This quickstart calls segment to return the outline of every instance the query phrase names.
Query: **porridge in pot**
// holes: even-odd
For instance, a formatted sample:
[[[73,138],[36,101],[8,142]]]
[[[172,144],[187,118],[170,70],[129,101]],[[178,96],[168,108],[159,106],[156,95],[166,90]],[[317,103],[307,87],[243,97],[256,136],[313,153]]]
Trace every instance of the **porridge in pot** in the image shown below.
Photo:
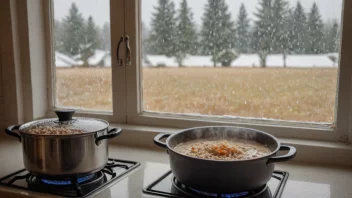
[[[268,147],[264,145],[254,141],[233,139],[229,140],[197,139],[199,140],[194,140],[179,144],[173,149],[178,153],[193,157],[205,159],[218,160],[237,160],[252,159],[262,157],[267,155],[271,153],[271,151]]]
[[[68,127],[60,126],[62,127],[57,126],[53,127],[49,126],[38,126],[28,130],[29,135],[30,134],[45,135],[67,135],[80,134],[84,133],[84,131],[80,129],[66,128]]]

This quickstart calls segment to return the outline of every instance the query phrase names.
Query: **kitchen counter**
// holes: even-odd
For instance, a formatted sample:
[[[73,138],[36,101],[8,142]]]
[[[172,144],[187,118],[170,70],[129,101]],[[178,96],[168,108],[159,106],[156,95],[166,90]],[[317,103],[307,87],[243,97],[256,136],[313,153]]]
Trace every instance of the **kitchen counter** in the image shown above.
[[[289,172],[290,176],[283,194],[282,198],[348,198],[352,198],[352,167],[346,167],[328,166],[297,163],[284,163],[276,165],[276,169]],[[129,198],[137,198],[156,197],[149,195],[143,194],[142,189],[155,180],[170,169],[168,163],[168,157],[165,151],[156,149],[137,147],[130,147],[115,145],[110,145],[109,156],[115,158],[142,162],[141,166],[135,170],[108,189],[94,196],[97,198],[110,197]],[[1,164],[0,173],[0,177],[4,176],[23,168],[22,157],[21,144],[15,141],[0,141],[0,158]],[[46,195],[19,190],[10,189],[6,187],[0,187],[0,197],[55,197]]]

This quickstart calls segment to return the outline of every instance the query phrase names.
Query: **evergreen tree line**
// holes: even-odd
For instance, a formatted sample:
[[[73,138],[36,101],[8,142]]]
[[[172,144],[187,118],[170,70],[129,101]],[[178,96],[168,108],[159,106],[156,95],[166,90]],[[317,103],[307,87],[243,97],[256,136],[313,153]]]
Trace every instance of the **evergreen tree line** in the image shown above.
[[[225,0],[208,0],[203,14],[202,21],[201,30],[197,32],[197,25],[193,18],[193,14],[186,0],[182,0],[178,10],[176,12],[174,3],[170,0],[158,0],[158,4],[155,8],[150,26],[150,30],[146,30],[144,23],[141,30],[149,34],[142,34],[143,50],[143,54],[147,54],[175,56],[180,66],[187,54],[194,55],[210,55],[215,66],[221,63],[223,66],[227,66],[236,58],[236,54],[243,53],[257,53],[260,58],[262,67],[266,66],[266,58],[268,54],[279,53],[284,55],[284,60],[287,54],[319,54],[331,52],[337,52],[339,48],[339,34],[340,28],[337,21],[330,21],[323,23],[318,6],[315,2],[307,13],[299,1],[292,8],[286,0],[260,0],[257,9],[255,13],[256,19],[251,23],[244,4],[241,5],[236,21],[232,20],[230,12]]]
[[[291,54],[318,54],[339,51],[339,34],[340,28],[337,21],[322,21],[318,6],[314,3],[307,13],[299,1],[292,8],[286,0],[260,0],[255,12],[256,20],[250,21],[244,4],[241,5],[236,21],[232,20],[230,12],[225,0],[208,0],[202,19],[201,29],[198,31],[191,9],[188,5],[186,0],[182,0],[177,12],[173,0],[158,0],[158,4],[155,8],[149,30],[142,22],[142,54],[174,56],[181,67],[186,55],[211,55],[214,66],[220,64],[227,67],[238,53],[257,53],[261,60],[261,65],[265,67],[267,54],[279,53],[284,55]],[[96,25],[92,16],[85,19],[79,11],[76,4],[72,3],[67,16],[61,21],[55,20],[54,28],[55,49],[67,55],[74,56],[79,55],[86,65],[88,59],[96,49],[110,50],[110,24],[106,23],[101,27]]]
[[[110,24],[106,23],[100,28],[94,21],[93,17],[89,16],[86,21],[79,11],[77,5],[74,3],[72,3],[67,16],[61,21],[55,20],[54,25],[55,30],[54,33],[54,40],[55,50],[56,50],[70,56],[74,56],[79,55],[82,61],[83,59],[84,65],[88,65],[87,61],[89,57],[91,57],[96,49],[110,50]]]

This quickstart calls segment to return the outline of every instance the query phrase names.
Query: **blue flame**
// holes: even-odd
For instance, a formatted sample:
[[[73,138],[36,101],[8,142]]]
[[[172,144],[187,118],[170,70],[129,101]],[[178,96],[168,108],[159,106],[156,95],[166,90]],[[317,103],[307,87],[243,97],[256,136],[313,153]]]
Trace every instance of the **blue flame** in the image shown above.
[[[41,179],[42,182],[46,184],[55,185],[68,185],[72,184],[70,180],[53,180]],[[94,173],[93,175],[84,176],[84,177],[77,178],[77,182],[80,183],[82,183],[91,179],[94,177]]]
[[[249,192],[244,192],[240,193],[228,194],[221,194],[221,197],[226,198],[234,198],[241,197],[245,196],[249,194]]]
[[[245,196],[249,194],[249,192],[243,192],[239,193],[225,194],[223,194],[219,195],[223,198],[236,198]],[[210,193],[198,190],[191,188],[189,188],[193,191],[199,194],[210,197],[218,197],[218,194],[214,193]]]

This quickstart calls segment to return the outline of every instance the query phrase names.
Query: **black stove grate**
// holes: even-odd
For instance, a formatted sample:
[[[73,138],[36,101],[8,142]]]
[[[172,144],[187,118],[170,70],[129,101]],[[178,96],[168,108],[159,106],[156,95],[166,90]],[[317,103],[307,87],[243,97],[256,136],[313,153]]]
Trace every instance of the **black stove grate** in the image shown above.
[[[161,196],[161,197],[176,198],[189,198],[212,197],[235,198],[281,198],[282,194],[288,178],[289,174],[288,172],[280,171],[274,171],[272,178],[267,185],[259,189],[255,190],[251,192],[246,192],[226,194],[220,194],[201,192],[186,186],[178,182],[176,178],[173,175],[171,171],[169,171],[163,175],[145,188],[143,190],[144,193]]]
[[[0,185],[16,188],[24,190],[28,190],[36,192],[46,193],[55,195],[67,197],[87,197],[99,191],[105,187],[133,170],[141,164],[138,162],[128,161],[109,158],[108,162],[104,169],[93,175],[87,176],[89,179],[81,177],[75,177],[67,178],[64,180],[47,180],[48,178],[44,179],[30,173],[24,169],[17,171],[7,176],[0,179]],[[58,183],[58,185],[53,183]]]
[[[82,196],[87,194],[95,189],[95,187],[103,185],[107,180],[107,178],[101,171],[97,173],[91,178],[92,179],[79,183],[75,177],[70,179],[70,183],[65,185],[49,184],[43,182],[42,179],[34,175],[29,174],[31,175],[26,179],[28,186],[28,188],[34,191],[42,192],[59,195],[64,195],[68,197],[82,197]]]
[[[268,189],[267,185],[262,186],[261,188],[250,191],[241,192],[233,193],[217,193],[201,191],[187,186],[177,181],[176,177],[172,177],[172,183],[175,188],[183,194],[187,196],[188,197],[202,197],[219,198],[217,197],[226,198],[241,198],[256,197],[264,194],[268,197],[269,196],[270,198],[271,194],[272,193]]]

